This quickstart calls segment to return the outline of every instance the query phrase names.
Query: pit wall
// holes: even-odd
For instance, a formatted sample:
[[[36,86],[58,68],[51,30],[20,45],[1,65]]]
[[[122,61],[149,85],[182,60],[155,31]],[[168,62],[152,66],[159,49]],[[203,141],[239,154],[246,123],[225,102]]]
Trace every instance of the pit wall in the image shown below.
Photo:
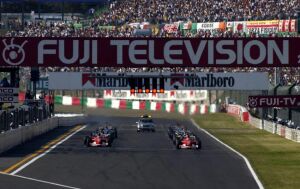
[[[71,126],[77,124],[81,124],[85,123],[85,117],[65,117],[57,118],[59,117],[54,117],[38,122],[37,122],[27,126],[23,126],[16,129],[10,130],[3,133],[0,133],[0,153],[4,152],[16,146],[24,143],[38,136],[48,132],[58,127],[59,126]]]
[[[227,113],[237,116],[244,122],[247,122],[253,126],[271,133],[279,135],[284,138],[297,142],[300,142],[300,130],[294,129],[289,128],[280,124],[264,120],[262,120],[252,116],[251,115],[247,110],[245,107],[238,105],[228,105],[227,108]]]
[[[121,109],[144,110],[160,111],[171,112],[177,112],[183,114],[192,114],[190,115],[198,114],[213,113],[217,112],[217,108],[215,104],[209,106],[204,104],[194,104],[182,102],[178,103],[168,102],[142,101],[120,100],[116,100],[97,98],[83,98],[83,101],[80,97],[62,96],[55,96],[55,103],[57,104],[69,106],[76,106],[83,105],[89,108],[106,108]]]

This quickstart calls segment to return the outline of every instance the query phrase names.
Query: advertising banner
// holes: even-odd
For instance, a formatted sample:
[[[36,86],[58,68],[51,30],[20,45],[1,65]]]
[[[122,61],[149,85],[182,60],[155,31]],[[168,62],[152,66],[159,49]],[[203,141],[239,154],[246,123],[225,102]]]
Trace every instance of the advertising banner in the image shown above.
[[[250,32],[254,33],[263,34],[277,33],[279,29],[279,20],[267,20],[263,21],[247,21],[247,29],[250,34]]]
[[[242,73],[205,73],[181,73],[171,74],[170,85],[170,89],[186,90],[187,89],[196,89],[217,90],[268,90],[269,86],[268,73],[257,72],[247,73],[246,72]]]
[[[19,89],[17,88],[4,87],[0,87],[0,102],[3,103],[18,103],[18,95],[19,95],[18,93]]]
[[[178,38],[34,38],[0,38],[0,66],[14,66],[45,67],[298,67],[300,64],[300,38],[266,38],[254,39],[250,38],[236,39],[224,39],[220,38],[216,39]]]
[[[210,23],[198,23],[197,26],[197,30],[202,30],[206,31],[209,30],[211,32],[220,31],[218,30],[225,31],[226,27],[226,26],[225,22],[212,22]]]
[[[279,32],[297,32],[297,21],[294,19],[290,20],[279,20]]]
[[[103,98],[106,99],[116,99],[137,100],[143,100],[164,101],[182,101],[186,102],[199,101],[207,100],[207,91],[205,90],[192,90],[172,91],[164,91],[166,92],[162,94],[160,93],[155,94],[147,93],[149,94],[143,93],[139,93],[133,94],[128,90],[104,90],[104,94]]]
[[[280,107],[295,108],[299,108],[300,104],[300,95],[282,95],[278,96],[249,96],[248,100],[249,106],[250,107]]]
[[[260,72],[252,73],[204,73],[202,72],[198,73],[180,72],[176,73],[166,72],[161,73],[157,72],[144,72],[140,73],[138,72],[118,73],[114,72],[100,73],[91,73],[69,72],[49,72],[49,90],[70,90],[93,89],[101,89],[130,90],[129,81],[130,78],[146,78],[154,79],[164,78],[164,90],[236,90],[269,90],[269,85],[268,74]],[[144,84],[142,84],[142,88],[144,89]],[[150,84],[150,90],[152,85]],[[141,80],[144,82],[144,79]]]

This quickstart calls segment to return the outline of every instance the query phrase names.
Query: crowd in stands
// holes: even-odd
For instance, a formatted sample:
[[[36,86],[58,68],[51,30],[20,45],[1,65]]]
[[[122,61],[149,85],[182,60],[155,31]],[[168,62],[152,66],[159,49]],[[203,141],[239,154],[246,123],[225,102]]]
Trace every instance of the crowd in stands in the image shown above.
[[[87,27],[77,28],[72,24],[58,21],[56,22],[26,22],[25,26],[23,30],[12,30],[7,32],[5,36],[10,37],[130,37],[134,36],[134,28],[127,25],[130,23],[136,23],[147,22],[158,25],[164,23],[172,23],[178,21],[205,22],[226,21],[261,20],[284,19],[294,19],[297,17],[296,8],[300,5],[299,0],[204,0],[191,0],[187,1],[181,0],[120,0],[111,2],[109,10],[100,15],[95,16]],[[152,32],[151,37],[196,37],[200,38],[207,37],[262,37],[257,33],[250,33],[250,35],[240,32],[235,32],[227,30],[223,31],[213,31],[198,30],[195,32],[184,32],[179,31],[171,34],[166,33],[163,29],[159,28],[158,32]],[[270,68],[237,68],[233,69],[207,68],[176,68],[172,69],[166,68],[162,71],[194,71],[235,72],[240,71],[244,72],[259,71],[269,72],[270,77],[270,81],[274,81],[274,69]],[[160,71],[163,69],[143,68],[139,69],[111,68],[48,68],[42,71],[45,75],[50,71],[115,71],[119,72],[126,71]],[[300,69],[280,68],[280,82],[285,85],[300,82]],[[115,26],[112,28],[101,28],[98,26]],[[270,33],[269,37],[276,37],[277,33]],[[298,36],[294,33],[292,34],[286,34],[286,37],[291,36]]]
[[[109,11],[97,18],[95,18],[95,23],[103,25],[121,25],[132,22],[142,22],[147,21],[158,24],[163,23],[170,23],[178,21],[207,22],[211,22],[229,20],[229,21],[256,20],[288,19],[292,18],[296,18],[296,13],[295,8],[300,5],[298,0],[191,0],[187,1],[183,0],[120,0],[112,2]]]

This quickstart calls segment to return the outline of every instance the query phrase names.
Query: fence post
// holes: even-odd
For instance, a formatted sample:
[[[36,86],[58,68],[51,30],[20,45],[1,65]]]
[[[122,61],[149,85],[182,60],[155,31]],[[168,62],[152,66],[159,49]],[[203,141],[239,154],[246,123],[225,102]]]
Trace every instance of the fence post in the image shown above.
[[[276,120],[277,118],[278,111],[275,107],[273,110],[273,120]],[[279,84],[275,86],[273,92],[274,96],[277,96],[277,89],[282,85],[280,84]]]
[[[0,114],[0,132],[2,132],[3,131],[5,127],[3,126],[5,125],[4,118],[4,111],[1,111]]]
[[[291,95],[292,91],[292,89],[298,84],[294,83],[291,87],[289,87],[288,91],[288,95]],[[288,111],[288,119],[291,120],[292,120],[292,108],[289,108]]]

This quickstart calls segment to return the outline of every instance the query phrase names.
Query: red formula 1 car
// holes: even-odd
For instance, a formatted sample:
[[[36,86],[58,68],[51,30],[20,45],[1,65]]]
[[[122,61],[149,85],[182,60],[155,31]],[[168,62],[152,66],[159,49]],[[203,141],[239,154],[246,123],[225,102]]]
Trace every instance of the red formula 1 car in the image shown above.
[[[177,149],[186,148],[201,149],[201,141],[198,137],[188,130],[177,126],[173,126],[175,127],[169,127],[168,130],[168,135],[175,145]]]
[[[115,138],[117,138],[117,132],[116,128],[110,128],[104,127],[106,128],[100,128],[96,131],[92,132],[90,136],[86,136],[84,140],[84,144],[89,147],[92,146],[98,146],[111,147],[112,143]]]
[[[184,136],[178,140],[177,139],[176,147],[179,148],[191,148],[200,149],[201,147],[201,143],[196,137],[196,136],[188,134],[187,134]]]

